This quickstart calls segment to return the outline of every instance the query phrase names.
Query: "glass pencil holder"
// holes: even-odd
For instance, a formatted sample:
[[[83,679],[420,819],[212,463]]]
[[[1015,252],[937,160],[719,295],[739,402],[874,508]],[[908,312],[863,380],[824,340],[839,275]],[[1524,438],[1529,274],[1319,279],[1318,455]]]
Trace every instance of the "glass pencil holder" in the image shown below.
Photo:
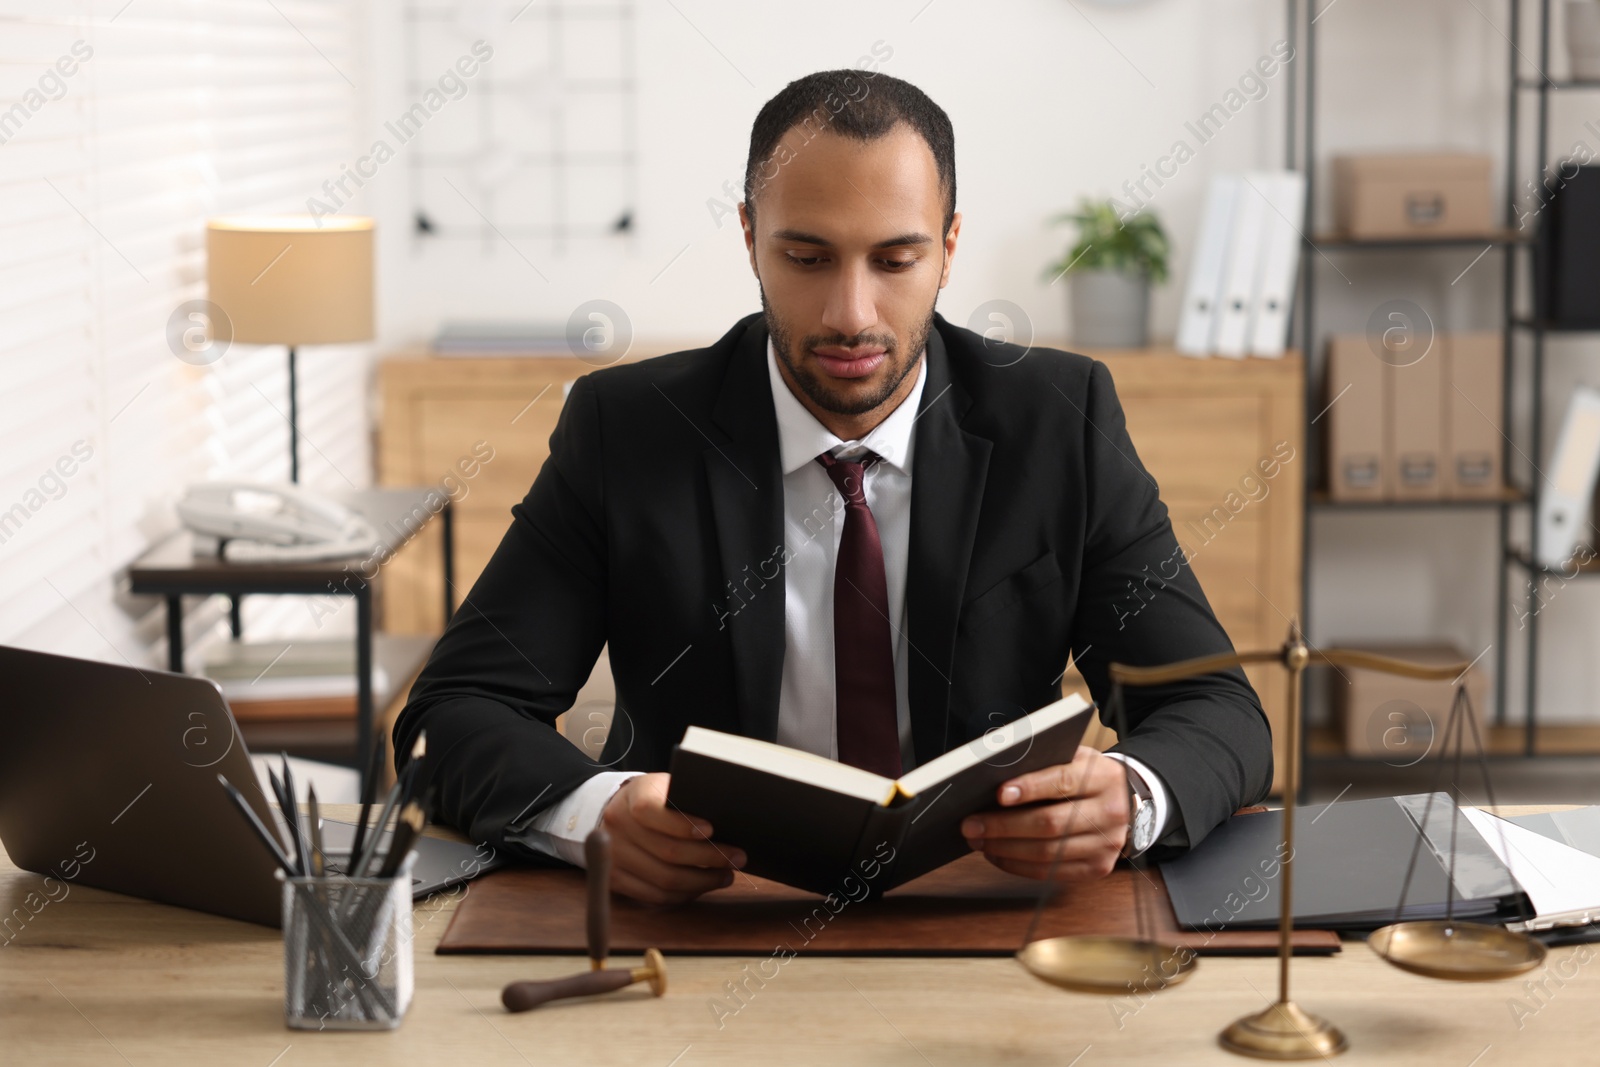
[[[285,973],[285,1021],[288,1028],[308,1030],[380,1030],[397,1028],[411,1002],[414,980],[411,874],[415,854],[407,857],[394,878],[286,877],[281,874]]]

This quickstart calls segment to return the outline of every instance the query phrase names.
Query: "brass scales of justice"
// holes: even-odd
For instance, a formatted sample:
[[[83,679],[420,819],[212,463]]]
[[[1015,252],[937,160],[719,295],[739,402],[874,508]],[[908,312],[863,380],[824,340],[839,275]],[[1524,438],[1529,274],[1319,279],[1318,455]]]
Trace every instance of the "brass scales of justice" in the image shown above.
[[[1322,1059],[1347,1050],[1347,1039],[1333,1023],[1298,1006],[1289,996],[1293,924],[1292,878],[1303,672],[1314,663],[1363,669],[1423,680],[1456,680],[1455,694],[1442,740],[1435,785],[1453,741],[1453,792],[1459,797],[1460,762],[1466,729],[1470,726],[1490,806],[1493,802],[1484,748],[1463,682],[1469,663],[1426,665],[1351,649],[1315,649],[1307,643],[1297,621],[1292,621],[1286,641],[1279,648],[1219,654],[1160,666],[1140,667],[1112,664],[1108,670],[1114,685],[1108,702],[1119,737],[1126,729],[1120,687],[1158,685],[1248,664],[1279,664],[1289,671],[1286,746],[1291,757],[1285,769],[1277,1000],[1263,1010],[1235,1020],[1218,1035],[1222,1048],[1240,1055],[1277,1060]],[[1411,973],[1444,980],[1480,981],[1510,978],[1539,966],[1547,955],[1543,943],[1499,926],[1453,920],[1456,851],[1453,820],[1444,920],[1398,922],[1424,835],[1419,828],[1394,922],[1370,934],[1367,944],[1388,963]],[[1150,876],[1133,860],[1136,933],[1134,937],[1079,935],[1032,940],[1032,925],[1016,958],[1035,977],[1075,992],[1121,996],[1137,988],[1152,992],[1184,982],[1196,968],[1194,951],[1161,943],[1149,935],[1140,889]],[[1054,887],[1056,853],[1034,919],[1035,926]],[[1461,818],[1458,804],[1452,804],[1452,820]],[[1521,906],[1522,895],[1513,879],[1513,891]]]

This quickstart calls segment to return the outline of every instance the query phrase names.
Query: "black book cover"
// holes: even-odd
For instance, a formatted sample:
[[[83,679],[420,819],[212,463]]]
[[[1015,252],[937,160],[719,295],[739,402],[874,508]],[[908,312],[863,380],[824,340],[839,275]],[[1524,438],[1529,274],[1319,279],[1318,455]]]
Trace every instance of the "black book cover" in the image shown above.
[[[748,857],[745,872],[823,894],[838,891],[843,878],[852,871],[856,852],[870,815],[881,808],[872,802],[749,767],[675,748],[670,769],[669,805],[711,823],[713,841],[742,848]]]

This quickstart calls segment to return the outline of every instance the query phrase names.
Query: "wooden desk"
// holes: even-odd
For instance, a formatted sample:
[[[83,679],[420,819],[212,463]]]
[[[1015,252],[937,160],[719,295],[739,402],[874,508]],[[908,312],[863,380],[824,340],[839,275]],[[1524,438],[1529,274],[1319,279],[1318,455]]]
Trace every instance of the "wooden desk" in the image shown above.
[[[583,959],[550,957],[439,957],[432,954],[456,903],[449,896],[418,905],[415,917],[416,999],[398,1031],[374,1034],[290,1031],[282,1024],[282,944],[276,931],[78,887],[40,910],[10,943],[0,943],[0,1063],[214,1065],[514,1065],[564,1063],[661,1067],[677,1064],[963,1065],[987,1063],[1180,1065],[1247,1062],[1217,1049],[1215,1035],[1232,1019],[1259,1008],[1275,993],[1276,959],[1204,959],[1188,983],[1140,1002],[1074,995],[1040,983],[1011,960],[791,959],[763,986],[749,979],[745,1007],[717,1018],[713,1003],[729,1005],[727,984],[745,981],[767,958],[671,958],[668,995],[654,1000],[641,988],[510,1016],[498,1004],[501,986],[512,979],[552,977],[586,968]],[[1592,1014],[1600,996],[1600,946],[1557,949],[1534,979],[1549,990],[1536,1000],[1523,981],[1475,985],[1432,982],[1390,968],[1361,944],[1350,943],[1338,958],[1296,960],[1292,993],[1298,1002],[1342,1026],[1353,1048],[1337,1062],[1463,1067],[1531,1063],[1584,1063],[1593,1050]],[[0,905],[9,915],[42,880],[0,859]],[[355,808],[332,808],[333,817],[353,818]]]

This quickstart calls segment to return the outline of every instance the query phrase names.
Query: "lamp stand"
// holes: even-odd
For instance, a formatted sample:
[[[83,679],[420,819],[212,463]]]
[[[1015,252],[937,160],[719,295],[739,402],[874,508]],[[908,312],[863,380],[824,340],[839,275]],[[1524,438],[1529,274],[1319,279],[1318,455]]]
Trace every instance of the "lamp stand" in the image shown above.
[[[289,411],[288,415],[290,442],[290,483],[299,482],[297,377],[296,362],[296,347],[290,344],[287,348],[288,358],[288,401]]]

